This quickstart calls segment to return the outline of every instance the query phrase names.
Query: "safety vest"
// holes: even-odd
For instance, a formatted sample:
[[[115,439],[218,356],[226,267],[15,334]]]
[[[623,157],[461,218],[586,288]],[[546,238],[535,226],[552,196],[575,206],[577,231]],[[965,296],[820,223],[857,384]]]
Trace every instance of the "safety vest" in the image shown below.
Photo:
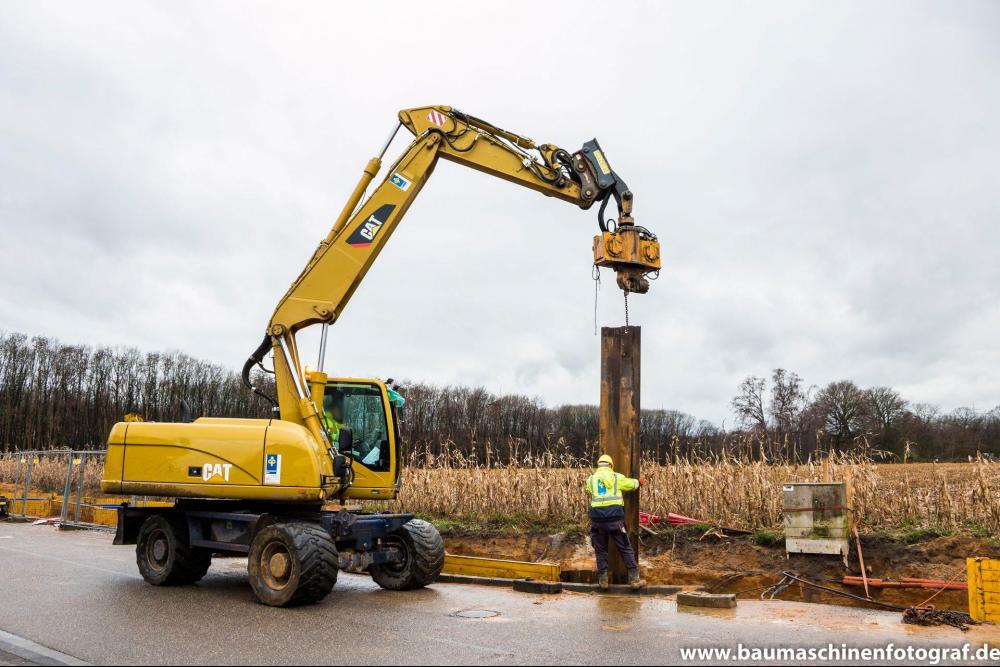
[[[324,411],[323,418],[323,422],[331,437],[333,442],[335,443],[339,442],[339,432],[342,426],[342,424],[332,417],[329,412]]]
[[[624,505],[620,487],[620,479],[625,477],[607,468],[600,468],[587,479],[587,491],[591,501],[591,508],[600,508]]]
[[[624,520],[624,501],[621,493],[636,490],[639,486],[639,481],[615,472],[609,468],[602,468],[597,469],[587,480],[586,489],[591,501],[591,506],[589,514],[591,521],[597,523]]]

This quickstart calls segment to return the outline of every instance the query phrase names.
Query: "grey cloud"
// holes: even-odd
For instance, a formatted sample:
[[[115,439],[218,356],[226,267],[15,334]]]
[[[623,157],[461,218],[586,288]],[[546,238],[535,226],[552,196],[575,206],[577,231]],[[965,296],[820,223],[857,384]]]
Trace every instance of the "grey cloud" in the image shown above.
[[[0,328],[52,335],[68,341],[175,348],[236,367],[256,341],[273,307],[325,231],[401,107],[443,102],[570,150],[596,135],[635,193],[638,220],[661,234],[666,267],[650,295],[631,299],[632,320],[644,326],[643,402],[721,421],[739,379],[783,365],[815,384],[850,376],[863,384],[898,386],[913,401],[988,407],[1000,401],[998,328],[1000,184],[1000,11],[995,3],[712,3],[516,3],[502,12],[447,0],[432,6],[222,3],[6,4],[0,31]],[[588,265],[595,215],[443,162],[333,331],[329,363],[340,372],[470,384],[539,396],[551,404],[597,401],[599,345],[593,334],[594,289]],[[607,273],[598,299],[599,324],[621,324],[623,303]],[[601,45],[584,60],[571,45]],[[525,26],[547,26],[544,38]]]

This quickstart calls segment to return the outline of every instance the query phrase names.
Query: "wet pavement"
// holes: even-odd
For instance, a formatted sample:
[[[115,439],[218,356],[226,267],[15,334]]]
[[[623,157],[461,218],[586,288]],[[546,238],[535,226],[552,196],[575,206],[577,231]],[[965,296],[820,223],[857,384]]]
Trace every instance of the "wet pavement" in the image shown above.
[[[37,664],[35,663],[15,654],[7,652],[7,651],[0,649],[0,666],[7,667],[11,667]]]
[[[737,610],[683,610],[671,598],[615,596],[569,593],[543,597],[504,589],[444,583],[416,592],[384,592],[363,576],[342,574],[333,593],[319,605],[293,609],[275,609],[255,603],[246,578],[245,559],[216,559],[208,576],[196,586],[160,589],[145,584],[136,570],[133,547],[112,547],[109,532],[60,532],[54,527],[0,523],[0,629],[91,663],[223,664],[358,664],[499,664],[668,664],[681,662],[680,648],[737,645],[761,647],[826,645],[958,647],[967,642],[1000,646],[1000,628],[979,626],[964,634],[952,627],[924,628],[902,625],[896,613],[785,602],[741,601]]]

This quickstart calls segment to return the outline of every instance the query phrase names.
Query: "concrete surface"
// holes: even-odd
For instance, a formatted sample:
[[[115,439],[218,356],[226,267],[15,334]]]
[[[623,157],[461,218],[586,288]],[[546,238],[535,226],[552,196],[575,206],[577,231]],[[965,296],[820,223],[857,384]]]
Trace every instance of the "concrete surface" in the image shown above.
[[[26,665],[32,665],[43,664],[40,662],[35,662],[9,652],[0,649],[0,666],[7,667],[18,667]]]
[[[112,547],[110,533],[60,532],[54,527],[0,524],[0,629],[91,663],[224,664],[456,664],[673,664],[680,661],[679,648],[745,644],[749,646],[821,646],[828,642],[870,646],[961,646],[964,642],[1000,644],[1000,630],[980,626],[965,634],[953,628],[919,628],[902,625],[896,613],[792,603],[744,601],[734,610],[681,610],[668,598],[563,593],[557,596],[541,596],[494,588],[442,583],[418,592],[396,593],[379,590],[366,576],[342,575],[333,593],[320,605],[295,609],[275,609],[256,604],[247,583],[244,559],[218,559],[204,582],[185,588],[158,588],[146,585],[137,573],[132,547]]]
[[[30,665],[86,665],[90,664],[73,657],[53,650],[22,637],[0,630],[0,666],[7,667]]]
[[[676,596],[676,600],[679,605],[706,608],[729,609],[737,607],[736,594],[713,594],[700,591],[685,591],[679,592]]]

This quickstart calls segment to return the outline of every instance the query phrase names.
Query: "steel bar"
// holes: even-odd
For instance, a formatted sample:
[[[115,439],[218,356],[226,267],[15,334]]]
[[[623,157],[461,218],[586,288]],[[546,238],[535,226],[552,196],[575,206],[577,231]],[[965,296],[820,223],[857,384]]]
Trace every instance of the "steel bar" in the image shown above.
[[[68,512],[70,496],[72,490],[73,464],[73,452],[67,453],[67,473],[64,487],[64,491],[61,509],[60,518],[60,523],[66,523],[68,516]]]
[[[27,516],[27,506],[32,478],[34,463],[34,454],[32,453],[28,460],[26,475],[24,482],[24,488],[21,513],[22,518]]]
[[[616,471],[632,478],[638,478],[640,473],[640,404],[641,328],[636,326],[614,328],[604,327],[601,331],[601,386],[599,420],[600,424],[600,441],[603,451],[613,458]],[[626,528],[638,560],[639,554],[639,490],[624,494]],[[609,547],[609,572],[612,584],[627,584],[627,571],[613,542]]]
[[[76,505],[74,513],[74,523],[79,524],[80,522],[80,512],[82,500],[83,489],[85,481],[86,459],[86,455],[81,452],[77,452],[80,456],[80,460],[79,471],[80,469],[79,479],[76,492]]]

